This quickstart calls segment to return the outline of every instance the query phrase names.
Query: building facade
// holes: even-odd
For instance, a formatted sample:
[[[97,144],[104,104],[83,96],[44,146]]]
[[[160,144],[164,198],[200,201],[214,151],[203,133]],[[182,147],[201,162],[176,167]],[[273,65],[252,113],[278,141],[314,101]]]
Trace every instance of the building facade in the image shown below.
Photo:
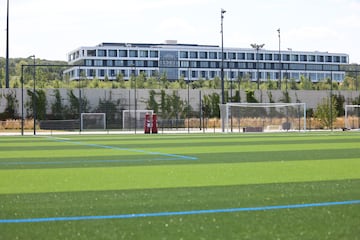
[[[341,82],[345,77],[345,72],[341,70],[341,66],[349,63],[349,55],[340,53],[293,51],[289,50],[285,51],[271,50],[246,48],[223,48],[224,57],[223,61],[221,47],[209,45],[179,44],[175,41],[167,41],[163,44],[114,43],[102,43],[93,47],[81,47],[68,54],[68,61],[70,65],[75,65],[66,71],[72,81],[85,78],[89,79],[93,78],[115,80],[120,73],[127,81],[131,76],[143,73],[147,76],[158,77],[165,73],[168,80],[176,80],[183,78],[187,81],[195,81],[199,79],[212,79],[221,76],[221,66],[223,65],[225,79],[237,81],[246,77],[254,81],[280,80],[293,79],[298,82],[302,75],[315,82],[330,78],[334,81]]]

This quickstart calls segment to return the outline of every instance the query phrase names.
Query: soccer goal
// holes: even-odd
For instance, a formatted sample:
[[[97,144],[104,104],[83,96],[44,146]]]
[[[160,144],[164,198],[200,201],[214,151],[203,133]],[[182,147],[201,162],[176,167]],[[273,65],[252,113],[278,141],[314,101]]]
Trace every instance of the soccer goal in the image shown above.
[[[123,129],[137,129],[142,128],[144,127],[145,115],[148,114],[149,114],[151,118],[154,112],[153,110],[123,110]]]
[[[360,129],[360,120],[359,122],[360,116],[360,105],[345,105],[345,128],[348,129]]]
[[[228,132],[261,132],[284,131],[292,131],[299,130],[297,131],[306,130],[306,103],[228,103],[226,104],[220,104],[220,109],[222,121],[221,121],[224,125],[224,129]]]
[[[105,130],[106,128],[106,114],[104,113],[81,113],[81,119],[80,123],[82,132],[84,130]]]

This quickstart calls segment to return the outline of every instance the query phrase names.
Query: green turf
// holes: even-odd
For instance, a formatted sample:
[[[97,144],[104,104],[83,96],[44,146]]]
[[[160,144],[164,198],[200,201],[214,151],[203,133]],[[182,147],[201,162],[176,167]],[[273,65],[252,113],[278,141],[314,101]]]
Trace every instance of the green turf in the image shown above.
[[[323,133],[246,134],[136,135],[111,135],[40,137],[0,137],[0,219],[12,219],[81,216],[94,216],[193,210],[235,208],[360,200],[360,134],[355,132],[349,133]],[[0,239],[232,239],[360,239],[360,204],[310,208],[273,210],[253,212],[217,213],[199,215],[72,221],[33,223],[0,223]]]

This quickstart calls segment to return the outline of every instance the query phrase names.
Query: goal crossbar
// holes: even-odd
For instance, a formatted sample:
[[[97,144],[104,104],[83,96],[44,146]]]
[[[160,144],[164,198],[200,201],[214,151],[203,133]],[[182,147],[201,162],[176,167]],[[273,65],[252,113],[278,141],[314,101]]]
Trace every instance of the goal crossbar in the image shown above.
[[[350,129],[351,129],[351,127],[349,121],[349,109],[352,108],[358,108],[358,111],[360,111],[360,105],[345,105],[345,128]],[[360,126],[360,123],[359,124]]]
[[[298,107],[303,109],[302,115],[303,121],[303,129],[305,132],[306,128],[306,103],[300,102],[302,103],[232,103],[220,104],[220,108],[222,121],[221,120],[222,124],[225,124],[224,129],[227,129],[227,132],[229,132],[229,118],[231,118],[231,123],[233,118],[231,110],[233,107],[237,107],[256,108],[271,108],[292,107]],[[299,126],[299,131],[300,129],[300,124]]]
[[[89,128],[88,127],[91,129],[96,129],[105,130],[106,128],[106,114],[104,113],[81,113],[80,125],[81,130],[85,130]],[[92,123],[88,124],[92,126],[87,126],[89,125],[84,122],[89,121]]]

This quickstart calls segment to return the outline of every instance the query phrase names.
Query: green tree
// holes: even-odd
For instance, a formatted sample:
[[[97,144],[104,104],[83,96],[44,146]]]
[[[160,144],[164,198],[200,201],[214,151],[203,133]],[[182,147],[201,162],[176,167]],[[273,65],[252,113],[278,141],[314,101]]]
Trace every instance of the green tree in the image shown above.
[[[159,105],[156,100],[156,95],[157,95],[155,91],[154,90],[150,90],[149,93],[149,100],[147,102],[147,107],[145,107],[149,110],[153,110],[155,112],[153,113],[158,113],[159,107]]]
[[[300,78],[299,88],[302,90],[313,90],[313,84],[310,79],[305,77],[304,75],[301,75]]]
[[[316,118],[318,118],[321,123],[323,127],[328,129],[332,128],[333,124],[336,120],[336,117],[338,114],[336,106],[337,105],[336,98],[332,97],[330,101],[330,98],[323,98],[319,105],[317,107],[314,114]]]
[[[53,92],[54,92],[55,100],[51,105],[51,110],[53,118],[59,120],[63,120],[64,118],[64,107],[65,107],[62,102],[62,99],[61,94],[59,89],[54,89]]]
[[[36,119],[41,120],[47,119],[46,118],[46,106],[47,104],[45,91],[41,89],[39,89],[35,91],[35,95],[34,97],[34,92],[30,90],[27,90],[27,94],[29,97],[27,103],[26,101],[25,107],[27,107],[27,110],[28,116],[34,117],[33,100],[35,97],[36,109]]]
[[[18,118],[18,114],[16,110],[17,109],[18,101],[16,97],[16,93],[12,91],[9,91],[5,96],[6,101],[6,105],[5,110],[3,114],[1,114],[1,119],[14,119]]]

